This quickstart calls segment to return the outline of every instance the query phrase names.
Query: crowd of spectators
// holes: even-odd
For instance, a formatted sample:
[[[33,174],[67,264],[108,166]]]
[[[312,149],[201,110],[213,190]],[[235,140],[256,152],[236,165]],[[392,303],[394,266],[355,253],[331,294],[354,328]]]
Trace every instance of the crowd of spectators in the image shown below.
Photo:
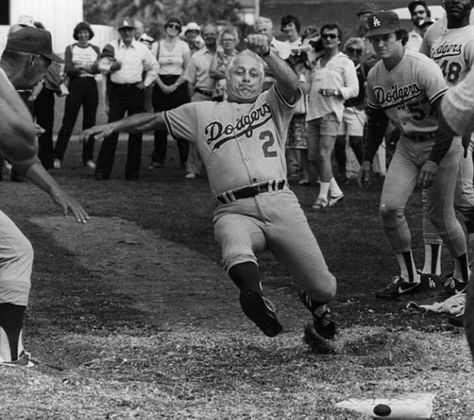
[[[119,36],[101,50],[93,43],[94,33],[87,22],[79,22],[72,31],[73,42],[65,48],[65,66],[60,73],[58,66],[52,66],[38,90],[30,98],[37,121],[46,130],[39,138],[39,156],[46,169],[60,169],[81,107],[83,112],[82,129],[95,125],[101,93],[109,122],[119,119],[125,115],[144,111],[155,112],[172,109],[190,101],[225,100],[225,69],[229,61],[245,44],[237,27],[230,25],[183,23],[180,18],[170,17],[165,23],[161,36],[153,37],[147,31],[147,24],[130,18],[121,19],[117,27]],[[287,163],[289,180],[303,186],[318,185],[319,193],[312,208],[317,209],[332,207],[345,197],[340,187],[357,173],[361,157],[362,134],[365,121],[365,80],[368,72],[376,61],[374,50],[366,37],[368,16],[379,8],[373,3],[363,4],[354,18],[354,30],[344,34],[336,22],[327,22],[320,30],[313,26],[303,27],[298,16],[288,15],[275,22],[265,17],[256,18],[253,32],[266,34],[274,51],[283,59],[288,61],[299,77],[304,98],[298,103],[287,137]],[[153,149],[148,169],[152,170],[166,166],[169,141],[176,141],[180,168],[184,170],[187,180],[206,175],[201,160],[195,148],[183,139],[172,139],[167,131],[155,131]],[[103,141],[96,157],[93,137],[82,144],[82,164],[94,172],[95,180],[107,180],[111,175],[118,136],[113,135]],[[421,0],[409,3],[414,29],[410,32],[407,48],[416,48],[431,20],[428,7]],[[142,154],[142,135],[131,134],[128,141],[125,179],[134,180],[139,178]],[[53,137],[54,98],[66,94],[63,119],[54,144]],[[385,152],[381,151],[376,170],[383,175],[385,171]],[[273,77],[266,68],[264,90],[273,84]],[[396,130],[387,131],[388,146],[397,136]],[[19,180],[14,173],[11,180]]]

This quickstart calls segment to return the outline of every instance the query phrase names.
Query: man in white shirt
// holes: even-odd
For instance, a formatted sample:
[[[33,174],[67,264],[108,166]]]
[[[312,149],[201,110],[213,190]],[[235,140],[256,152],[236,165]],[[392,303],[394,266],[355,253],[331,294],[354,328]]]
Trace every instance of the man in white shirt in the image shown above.
[[[407,34],[409,38],[405,48],[409,50],[415,51],[419,51],[423,38],[422,32],[421,25],[425,20],[431,17],[431,13],[425,1],[421,0],[414,0],[408,4],[408,8],[410,13],[412,22],[415,28]]]
[[[109,123],[123,118],[126,112],[130,115],[144,111],[145,101],[145,88],[151,85],[156,79],[158,64],[154,55],[148,47],[134,38],[136,30],[132,19],[125,18],[120,21],[118,28],[120,38],[109,43],[103,49],[99,63],[99,70],[107,75],[107,96],[109,107]],[[114,134],[104,139],[97,160],[95,174],[95,180],[108,180],[111,174],[119,135]],[[138,180],[141,160],[142,134],[138,134],[130,134],[128,142],[125,180]]]

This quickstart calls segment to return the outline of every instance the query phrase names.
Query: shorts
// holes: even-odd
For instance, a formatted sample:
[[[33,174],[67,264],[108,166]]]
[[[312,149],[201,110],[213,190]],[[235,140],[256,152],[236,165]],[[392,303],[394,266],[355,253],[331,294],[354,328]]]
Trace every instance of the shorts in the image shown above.
[[[346,135],[357,137],[363,137],[364,126],[366,119],[366,115],[365,110],[354,107],[346,107],[344,109],[343,118],[340,125],[338,134],[339,136]]]
[[[336,114],[331,113],[319,118],[308,121],[308,127],[311,132],[318,131],[320,135],[337,136],[339,130],[340,122],[337,118]]]

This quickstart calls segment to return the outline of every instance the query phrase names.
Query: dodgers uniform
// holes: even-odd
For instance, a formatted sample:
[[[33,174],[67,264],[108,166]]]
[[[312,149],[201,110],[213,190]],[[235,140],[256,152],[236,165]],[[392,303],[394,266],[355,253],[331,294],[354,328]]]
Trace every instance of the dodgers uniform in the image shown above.
[[[434,145],[437,138],[438,122],[431,105],[441,98],[447,89],[440,68],[424,55],[406,50],[402,59],[390,72],[386,68],[383,61],[379,61],[370,71],[368,77],[368,107],[377,110],[383,110],[393,124],[400,129],[401,137],[387,173],[383,188],[380,209],[386,235],[395,253],[400,254],[411,251],[411,236],[404,214],[407,202],[416,185],[420,169],[427,160],[431,160],[438,164],[438,172],[431,187],[427,189],[427,215],[438,231],[453,257],[466,254],[466,245],[463,230],[455,215],[454,206],[454,192],[460,159],[462,154],[462,146],[459,140],[454,139],[444,157]],[[364,150],[364,160],[371,161],[378,145],[368,137]]]
[[[460,28],[447,29],[442,36],[432,44],[430,56],[440,66],[447,84],[451,87],[462,81],[474,64],[474,27],[468,25]],[[469,152],[467,156],[461,159],[461,162],[456,186],[455,207],[469,220],[474,218],[474,195],[473,180],[472,139],[469,146]],[[468,220],[467,225],[469,232],[473,231],[474,227],[473,223]]]
[[[221,247],[224,267],[227,271],[237,264],[248,262],[257,263],[256,253],[267,248],[275,255],[308,293],[322,296],[327,293],[329,301],[334,290],[326,290],[328,284],[335,284],[334,278],[329,271],[316,240],[294,193],[289,189],[286,177],[285,143],[288,126],[292,117],[294,106],[285,102],[274,86],[259,95],[255,103],[215,102],[193,102],[163,113],[165,124],[173,137],[186,139],[195,143],[207,170],[210,187],[217,204],[214,216],[214,234]]]

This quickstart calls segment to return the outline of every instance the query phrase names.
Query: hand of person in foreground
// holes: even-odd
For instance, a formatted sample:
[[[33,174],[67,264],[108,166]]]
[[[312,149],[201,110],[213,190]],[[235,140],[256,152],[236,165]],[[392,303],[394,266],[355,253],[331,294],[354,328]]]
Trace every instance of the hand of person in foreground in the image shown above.
[[[85,130],[80,134],[79,139],[82,141],[87,141],[90,137],[94,137],[97,140],[103,139],[103,138],[113,134],[115,127],[113,123],[108,123],[106,124],[94,126],[90,128]]]

